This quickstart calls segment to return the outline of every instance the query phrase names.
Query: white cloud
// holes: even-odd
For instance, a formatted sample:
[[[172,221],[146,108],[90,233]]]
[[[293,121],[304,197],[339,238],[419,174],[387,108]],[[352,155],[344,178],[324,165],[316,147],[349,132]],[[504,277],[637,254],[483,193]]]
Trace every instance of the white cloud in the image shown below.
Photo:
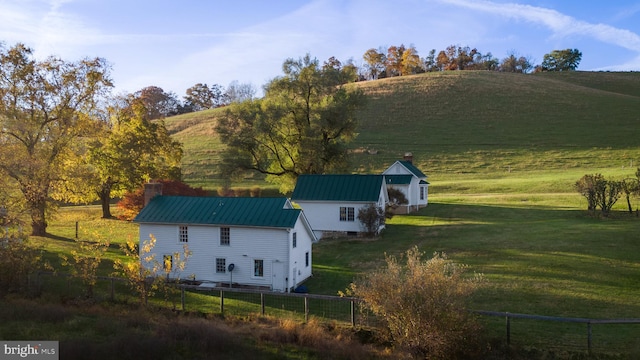
[[[444,3],[478,11],[489,13],[499,16],[541,24],[553,31],[555,37],[563,37],[574,35],[589,37],[596,39],[602,42],[622,47],[635,52],[640,52],[640,36],[628,30],[616,28],[612,26],[604,24],[594,24],[579,20],[551,9],[512,3],[502,4],[486,1],[454,0],[438,0]]]

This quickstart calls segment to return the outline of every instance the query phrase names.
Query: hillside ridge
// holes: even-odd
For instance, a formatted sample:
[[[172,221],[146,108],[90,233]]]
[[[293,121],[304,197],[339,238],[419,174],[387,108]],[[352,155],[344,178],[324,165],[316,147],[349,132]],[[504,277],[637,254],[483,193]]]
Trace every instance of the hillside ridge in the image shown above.
[[[408,151],[413,152],[418,165],[430,172],[489,172],[507,167],[530,170],[555,169],[608,165],[611,158],[635,158],[640,151],[640,125],[640,73],[582,72],[528,74],[515,74],[480,71],[458,71],[421,74],[348,84],[363,90],[368,99],[367,105],[359,111],[359,136],[350,144],[353,172],[378,172]],[[220,184],[221,178],[216,174],[215,165],[220,159],[221,144],[214,130],[215,118],[224,113],[224,107],[167,118],[165,122],[173,137],[184,143],[183,175],[188,182],[205,185]],[[244,179],[248,183],[261,182],[261,178],[257,176]]]

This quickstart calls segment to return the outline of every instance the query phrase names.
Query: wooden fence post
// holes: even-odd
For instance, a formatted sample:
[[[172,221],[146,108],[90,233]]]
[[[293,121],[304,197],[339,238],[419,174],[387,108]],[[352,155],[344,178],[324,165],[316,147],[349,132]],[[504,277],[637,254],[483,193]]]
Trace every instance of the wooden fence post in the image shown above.
[[[355,323],[356,319],[355,314],[355,301],[353,298],[350,302],[351,319],[351,323],[352,327],[355,327]]]
[[[304,304],[305,318],[305,322],[308,322],[309,318],[309,309],[308,298],[306,295],[304,298]]]
[[[262,292],[260,293],[261,309],[261,315],[264,316],[265,314],[265,302],[264,293]]]
[[[224,294],[223,290],[220,290],[220,310],[221,316],[224,312]]]

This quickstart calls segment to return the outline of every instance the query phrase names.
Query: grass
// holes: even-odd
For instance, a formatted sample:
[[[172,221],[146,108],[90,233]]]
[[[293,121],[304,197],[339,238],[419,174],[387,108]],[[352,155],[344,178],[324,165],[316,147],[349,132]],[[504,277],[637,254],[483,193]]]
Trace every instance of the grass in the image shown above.
[[[356,84],[371,100],[359,114],[360,136],[350,145],[353,172],[380,172],[407,151],[413,152],[416,165],[429,175],[430,205],[414,214],[394,217],[381,237],[374,239],[352,238],[322,240],[313,249],[313,278],[306,284],[313,293],[335,294],[360,275],[383,264],[385,253],[399,255],[415,244],[428,256],[435,251],[445,251],[452,260],[465,264],[488,279],[487,285],[472,298],[470,307],[475,309],[582,318],[637,318],[640,311],[640,277],[639,244],[640,218],[626,213],[622,199],[610,218],[591,217],[584,212],[585,202],[573,189],[573,185],[583,174],[596,173],[619,179],[633,176],[640,162],[640,128],[637,124],[640,107],[640,73],[571,73],[524,75],[466,71],[417,75]],[[223,183],[215,168],[222,147],[213,128],[222,108],[166,119],[166,123],[174,137],[185,144],[183,172],[188,183],[214,190]],[[129,235],[138,238],[135,224],[99,219],[99,208],[63,208],[49,227],[52,238],[40,239],[52,260],[74,247],[75,221],[79,221],[81,234],[96,232],[111,238],[113,244],[123,243]],[[550,358],[544,351],[545,344],[573,341],[579,351],[585,347],[584,330],[569,324],[533,323],[521,320],[513,322],[513,339],[523,339],[535,347],[531,357]],[[594,343],[601,349],[621,352],[631,357],[640,353],[636,340],[638,325],[594,327]],[[189,294],[189,302],[209,312],[217,311],[215,302],[203,294]],[[504,319],[484,319],[492,335],[504,335]],[[109,272],[111,261],[123,255],[114,244],[101,271]],[[248,177],[236,187],[267,186],[260,177]],[[255,301],[230,298],[229,307],[254,306]],[[378,155],[370,155],[365,150],[376,150]],[[634,208],[639,207],[638,199],[633,199]]]
[[[122,305],[96,305],[80,307],[73,307],[42,301],[9,298],[3,300],[4,305],[0,310],[0,337],[13,340],[54,339],[60,342],[60,358],[69,359],[138,359],[142,358],[179,359],[209,358],[224,359],[250,358],[255,359],[378,359],[393,358],[382,351],[371,346],[363,345],[358,341],[354,330],[313,321],[306,324],[267,317],[259,319],[221,318],[199,314],[181,315],[164,311],[151,312]]]
[[[640,75],[636,73],[584,72],[552,73],[525,75],[478,71],[462,71],[422,74],[357,83],[352,85],[363,90],[369,102],[358,114],[359,123],[358,136],[350,145],[352,172],[380,172],[408,151],[413,153],[416,164],[435,180],[448,180],[475,174],[478,179],[489,179],[497,174],[557,171],[574,171],[582,174],[610,169],[635,168],[640,164],[640,150],[636,141],[640,136],[640,127],[636,126],[640,105]],[[214,165],[219,162],[222,146],[214,130],[217,119],[225,110],[220,108],[168,118],[165,122],[169,130],[184,146],[183,172],[186,182],[212,190],[223,185],[223,178]],[[242,187],[267,186],[262,177],[254,174],[233,185]],[[375,150],[376,155],[370,155],[366,150]]]
[[[482,273],[488,282],[474,295],[469,304],[470,309],[552,316],[603,319],[637,318],[640,311],[638,280],[640,273],[638,233],[640,229],[640,219],[621,211],[606,219],[594,218],[571,204],[579,204],[578,195],[569,194],[558,197],[554,194],[460,195],[433,196],[428,207],[410,215],[394,217],[381,237],[374,239],[341,239],[322,241],[314,247],[314,277],[306,284],[312,292],[335,293],[336,289],[344,289],[352,279],[384,264],[384,254],[398,256],[416,244],[428,257],[434,252],[444,252],[454,261],[468,265],[471,272]],[[512,343],[541,348],[554,348],[586,350],[586,326],[526,320],[513,320]],[[614,350],[629,354],[639,354],[640,350],[635,341],[639,325],[615,326],[594,326],[594,349],[604,352]],[[482,318],[483,323],[494,336],[504,338],[505,328],[504,319]]]

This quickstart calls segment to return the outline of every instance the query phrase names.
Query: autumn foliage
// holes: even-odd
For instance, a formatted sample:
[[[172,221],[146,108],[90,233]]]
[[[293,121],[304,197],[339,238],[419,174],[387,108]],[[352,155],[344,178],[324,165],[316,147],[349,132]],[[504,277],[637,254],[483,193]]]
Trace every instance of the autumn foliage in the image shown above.
[[[128,193],[117,203],[117,207],[121,210],[121,214],[117,217],[122,220],[132,220],[140,211],[144,206],[144,186],[135,191]],[[208,192],[200,187],[194,188],[181,181],[173,180],[158,180],[163,186],[162,195],[183,196],[205,196],[209,195]]]
[[[387,326],[391,340],[394,345],[411,353],[417,358],[442,359],[467,359],[478,355],[481,351],[482,330],[472,314],[464,308],[471,294],[480,287],[483,280],[482,275],[465,276],[466,266],[450,261],[445,254],[435,253],[431,259],[425,260],[416,246],[406,252],[404,264],[394,256],[386,256],[386,266],[368,273],[359,280],[351,284],[345,294],[362,298],[364,307],[383,320]]]

